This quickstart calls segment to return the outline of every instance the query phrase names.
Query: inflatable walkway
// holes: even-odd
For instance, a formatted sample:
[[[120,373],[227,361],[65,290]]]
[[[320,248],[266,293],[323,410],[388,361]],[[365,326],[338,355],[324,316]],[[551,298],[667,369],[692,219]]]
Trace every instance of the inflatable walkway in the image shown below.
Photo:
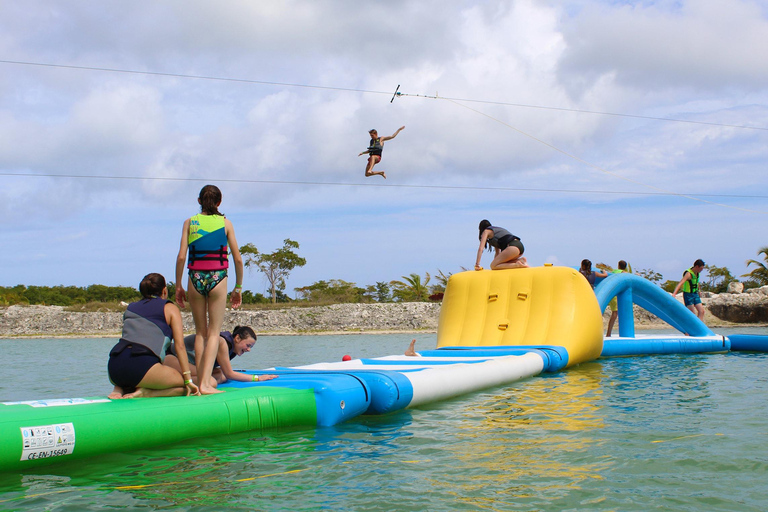
[[[164,446],[187,439],[290,426],[333,425],[359,415],[368,409],[370,394],[364,382],[348,374],[313,375],[310,379],[303,376],[280,376],[280,387],[256,382],[239,389],[229,389],[224,393],[199,397],[149,398],[110,400],[105,397],[0,403],[0,470],[20,470],[51,463],[156,446]]]
[[[655,285],[648,280],[636,275],[627,273],[609,275],[596,286],[595,292],[601,313],[606,308],[613,297],[617,297],[619,321],[619,336],[627,338],[634,337],[633,303],[637,304],[666,322],[681,332],[690,336],[711,336],[715,334],[682,304],[669,293]]]
[[[595,294],[601,311],[605,310],[611,300],[616,296],[618,305],[619,337],[606,338],[603,343],[602,357],[660,354],[705,353],[723,352],[731,349],[730,339],[715,334],[688,309],[670,294],[648,280],[633,274],[621,273],[610,275],[599,282],[595,288]],[[679,331],[681,335],[649,336],[635,336],[633,304],[637,304],[666,322]]]
[[[602,346],[602,322],[596,298],[586,281],[572,268],[540,267],[505,271],[464,272],[450,277],[439,322],[438,349],[422,351],[418,357],[398,356],[272,369],[254,373],[277,373],[280,378],[262,383],[229,382],[222,386],[227,392],[211,396],[112,400],[104,398],[46,400],[0,404],[0,470],[21,470],[45,464],[174,443],[185,439],[288,426],[330,426],[362,414],[383,414],[509,383],[547,371],[554,371],[599,357]]]
[[[207,396],[110,400],[104,397],[0,403],[0,471],[22,471],[41,465],[175,443],[183,440],[256,430],[295,426],[331,426],[363,414],[384,414],[492,387],[502,386],[545,372],[554,372],[602,356],[659,353],[713,352],[730,350],[768,350],[768,336],[717,336],[669,294],[636,275],[618,274],[607,278],[593,291],[582,275],[572,268],[547,266],[534,268],[497,271],[468,271],[450,276],[438,322],[437,349],[420,351],[417,356],[390,356],[247,372],[252,374],[277,373],[278,379],[260,383],[228,382],[221,386],[225,393]],[[635,338],[632,309],[635,302],[689,335]],[[618,297],[620,337],[602,341],[602,312],[612,297]]]

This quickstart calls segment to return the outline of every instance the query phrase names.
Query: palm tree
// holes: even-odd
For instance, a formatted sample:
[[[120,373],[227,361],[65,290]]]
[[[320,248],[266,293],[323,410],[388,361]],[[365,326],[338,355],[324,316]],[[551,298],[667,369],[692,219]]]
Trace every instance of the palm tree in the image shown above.
[[[408,276],[402,276],[402,281],[393,280],[390,284],[394,290],[394,295],[401,299],[401,301],[424,301],[429,295],[429,290],[427,286],[430,280],[430,274],[425,272],[425,279],[422,284],[421,277],[417,273],[412,273]]]
[[[742,275],[741,277],[748,277],[762,285],[768,284],[768,266],[764,263],[751,259],[746,261],[747,268],[748,267],[753,264],[758,267],[753,269],[750,273]],[[763,254],[763,258],[768,264],[768,246],[764,246],[758,250],[757,255]]]

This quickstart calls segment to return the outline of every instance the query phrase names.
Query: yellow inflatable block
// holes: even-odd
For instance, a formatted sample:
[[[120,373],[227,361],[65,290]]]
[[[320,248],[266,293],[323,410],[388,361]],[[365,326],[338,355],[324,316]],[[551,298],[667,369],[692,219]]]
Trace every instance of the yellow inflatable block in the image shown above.
[[[566,267],[545,266],[520,269],[471,271],[454,274],[449,278],[442,304],[438,327],[437,347],[456,346],[548,345],[564,347],[568,353],[568,366],[598,358],[602,352],[603,330],[602,316],[593,290],[585,278],[574,269]]]

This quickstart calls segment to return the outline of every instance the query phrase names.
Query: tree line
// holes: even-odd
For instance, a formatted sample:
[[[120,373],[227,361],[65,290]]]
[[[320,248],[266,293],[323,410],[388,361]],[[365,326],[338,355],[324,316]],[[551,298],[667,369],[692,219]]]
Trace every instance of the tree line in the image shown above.
[[[340,303],[408,302],[441,300],[450,275],[438,270],[436,275],[412,273],[399,279],[361,287],[352,282],[336,279],[318,281],[308,286],[293,288],[297,298],[292,299],[285,293],[286,281],[292,270],[306,265],[306,259],[298,255],[299,243],[286,238],[282,247],[270,253],[261,252],[255,245],[250,243],[240,247],[246,269],[259,271],[264,274],[268,282],[268,296],[245,289],[242,294],[243,304],[294,303],[304,303],[316,305]],[[140,294],[136,288],[117,286],[91,285],[86,287],[64,286],[33,286],[17,285],[13,287],[0,287],[0,306],[7,306],[16,304],[73,306],[78,304],[131,302],[140,299]],[[706,275],[700,282],[700,290],[716,293],[725,292],[730,283],[739,281],[727,267],[706,265]],[[745,289],[768,285],[768,245],[759,249],[757,254],[762,257],[763,261],[751,259],[746,262],[748,268],[753,267],[750,272],[741,276]],[[679,280],[663,280],[663,276],[651,269],[638,269],[635,273],[648,279],[671,293]],[[168,282],[169,297],[175,297],[175,283]],[[599,262],[596,267],[610,271],[614,269],[608,265]]]
[[[7,306],[15,304],[54,305],[69,306],[94,302],[130,302],[138,300],[141,296],[136,288],[117,286],[91,285],[86,287],[66,286],[33,286],[17,285],[13,287],[0,287],[0,306]]]

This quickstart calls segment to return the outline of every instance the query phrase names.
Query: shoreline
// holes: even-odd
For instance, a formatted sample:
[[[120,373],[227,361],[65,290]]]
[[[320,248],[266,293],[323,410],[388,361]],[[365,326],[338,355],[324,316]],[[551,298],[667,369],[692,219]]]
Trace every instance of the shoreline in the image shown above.
[[[441,303],[405,303],[339,304],[301,308],[268,309],[260,310],[227,310],[223,329],[230,330],[239,325],[249,325],[261,336],[272,336],[390,334],[433,334],[437,332]],[[18,339],[120,338],[123,312],[86,312],[68,311],[62,306],[15,306],[0,308],[0,338]],[[666,329],[675,329],[635,304],[634,313],[635,330]],[[707,306],[704,322],[711,329],[749,327],[759,328],[768,326],[768,322],[732,322],[719,318],[711,313]],[[190,311],[183,311],[184,333],[189,334],[194,332],[194,324]],[[738,298],[738,296],[722,297],[729,294],[721,294],[706,301],[713,305]],[[610,311],[603,313],[603,333],[607,327]],[[618,323],[614,328],[614,333],[618,333]],[[759,309],[766,307],[761,303]]]
[[[437,330],[367,330],[353,331],[347,330],[345,331],[333,331],[301,332],[292,331],[290,332],[257,332],[257,337],[280,336],[328,336],[377,335],[400,334],[408,335],[417,334],[436,334]],[[104,334],[54,334],[4,335],[0,334],[0,340],[5,339],[78,339],[109,338],[120,339],[121,333],[106,333]],[[185,331],[184,336],[194,334],[194,331]]]
[[[392,335],[401,334],[405,335],[426,334],[436,334],[437,330],[365,330],[355,331],[345,330],[347,331],[285,332],[257,332],[258,337],[281,336],[342,336],[365,335]],[[116,340],[120,338],[120,333],[107,333],[103,334],[56,334],[0,335],[0,340],[5,339],[81,339],[112,338]],[[768,328],[768,323],[732,323],[724,322],[720,324],[707,325],[718,335],[717,329],[759,328]],[[656,324],[635,325],[635,331],[640,333],[651,330],[667,330],[677,332],[675,328],[663,322]],[[614,327],[614,333],[618,334],[618,327]],[[187,335],[194,334],[194,331],[183,333]],[[617,337],[617,334],[613,334],[612,337]]]

